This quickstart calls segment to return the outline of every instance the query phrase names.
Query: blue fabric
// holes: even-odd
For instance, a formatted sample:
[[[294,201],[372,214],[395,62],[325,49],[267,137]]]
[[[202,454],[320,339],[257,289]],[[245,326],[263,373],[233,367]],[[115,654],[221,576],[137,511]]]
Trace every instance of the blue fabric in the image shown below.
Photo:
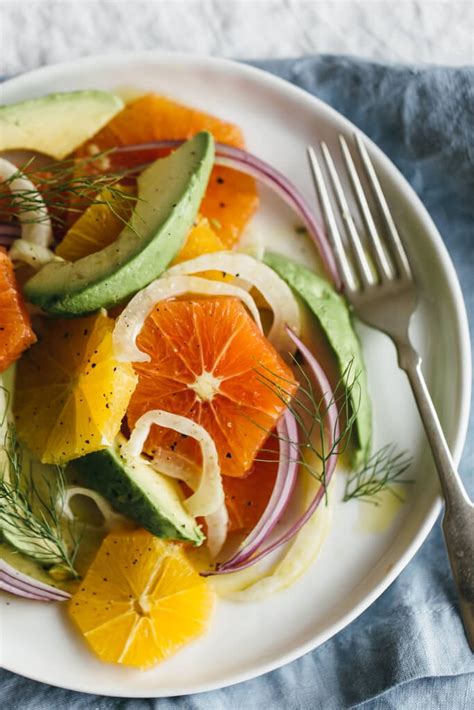
[[[62,708],[139,709],[143,708],[212,710],[272,708],[337,710],[357,706],[372,710],[392,708],[410,710],[441,708],[463,710],[474,707],[474,664],[458,618],[456,597],[438,523],[421,550],[399,578],[365,614],[321,647],[281,669],[255,680],[222,690],[189,697],[153,700],[121,700],[85,695],[48,687],[3,671],[0,675],[1,699],[5,708],[38,709]],[[346,57],[326,56],[293,60],[263,61],[253,63],[280,75],[331,104],[368,134],[399,167],[426,205],[445,240],[460,278],[472,323],[474,311],[474,68],[417,68],[381,65]],[[474,462],[473,421],[460,470],[472,494]]]

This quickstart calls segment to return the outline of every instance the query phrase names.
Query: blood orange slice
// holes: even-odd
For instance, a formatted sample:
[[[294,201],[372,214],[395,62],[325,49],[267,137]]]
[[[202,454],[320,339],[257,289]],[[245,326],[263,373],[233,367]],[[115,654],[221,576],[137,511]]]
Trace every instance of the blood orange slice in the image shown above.
[[[279,450],[278,441],[275,436],[270,436],[260,450],[248,475],[242,478],[238,478],[227,476],[223,477],[223,484],[226,505],[229,516],[229,532],[241,532],[248,534],[255,526],[261,517],[269,500],[274,487],[278,468],[278,454]]]
[[[244,138],[239,127],[216,117],[181,104],[162,96],[150,94],[142,97],[130,103],[92,139],[81,148],[79,155],[85,156],[115,147],[164,140],[183,140],[191,137],[200,131],[206,130],[212,133],[216,141],[237,147],[244,147]],[[245,226],[259,205],[255,181],[251,177],[228,168],[217,166],[213,170],[201,208],[201,214],[209,219],[218,236],[224,243],[226,247],[230,247],[236,242]],[[134,152],[107,156],[112,167],[133,167],[160,156],[153,151]]]
[[[161,409],[188,417],[202,425],[215,441],[223,474],[240,477],[249,471],[257,453],[286,406],[272,385],[262,381],[262,373],[291,394],[297,389],[291,371],[260,331],[241,303],[233,297],[210,298],[160,302],[147,319],[137,341],[138,348],[150,356],[150,362],[134,363],[139,381],[128,408],[128,421],[132,428],[140,416],[151,409]],[[168,448],[198,461],[199,455],[195,443],[168,430],[153,426],[146,443],[146,451],[152,455],[159,448]]]
[[[0,248],[0,372],[6,370],[14,361],[18,359],[23,351],[37,340],[31,327],[30,320],[14,274],[12,263],[4,250]]]

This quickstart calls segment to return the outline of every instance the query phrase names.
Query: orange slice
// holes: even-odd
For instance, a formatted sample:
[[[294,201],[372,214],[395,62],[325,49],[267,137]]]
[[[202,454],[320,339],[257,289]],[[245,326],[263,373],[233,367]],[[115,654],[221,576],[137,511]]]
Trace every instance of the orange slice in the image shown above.
[[[223,485],[227,510],[229,514],[229,532],[240,531],[246,534],[253,529],[263,513],[273,490],[275,483],[278,466],[278,456],[279,450],[278,441],[274,436],[270,436],[263,445],[248,475],[242,478],[238,478],[227,476],[223,476]]]
[[[71,320],[51,320],[46,322],[38,344],[29,350],[21,360],[18,369],[14,406],[18,435],[44,463],[61,463],[111,445],[117,435],[131,395],[136,383],[136,377],[130,364],[116,362],[113,356],[112,337],[114,321],[102,313],[91,317]]]
[[[36,341],[36,337],[32,329],[29,317],[15,277],[12,263],[4,250],[0,247],[0,373],[5,370],[15,361],[19,358],[22,352]]]
[[[185,242],[182,248],[173,261],[172,265],[195,258],[206,253],[212,253],[224,250],[224,244],[212,228],[207,218],[199,217],[189,233]]]
[[[161,409],[188,417],[202,425],[214,439],[218,451],[221,469],[224,474],[240,477],[246,474],[252,465],[257,452],[280,416],[285,406],[274,390],[262,381],[259,372],[264,373],[291,393],[296,390],[296,384],[291,386],[292,372],[260,331],[238,299],[225,297],[160,302],[147,319],[137,341],[138,348],[150,355],[150,362],[135,363],[135,369],[139,377],[138,385],[131,399],[127,414],[129,424],[132,428],[139,417],[151,409]],[[172,431],[154,425],[146,442],[146,451],[151,453],[159,447],[163,449],[169,448],[198,462],[199,453],[195,442],[177,435]]]
[[[225,247],[222,241],[211,227],[207,218],[199,217],[189,234],[184,245],[173,261],[171,266],[197,257],[203,254],[213,253],[224,250]],[[200,273],[199,276],[214,280],[228,281],[234,280],[232,276],[214,270]]]
[[[207,189],[200,207],[200,212],[211,221],[217,234],[227,248],[231,248],[238,240],[244,229],[258,208],[259,200],[254,179],[243,173],[221,166],[216,166],[212,171]]]
[[[163,96],[152,94],[147,94],[131,102],[89,141],[84,146],[94,146],[101,151],[107,150],[116,146],[136,144],[164,140],[185,140],[204,130],[211,132],[217,141],[238,147],[244,147],[244,138],[242,132],[238,126],[211,115],[192,108]]]
[[[74,261],[101,250],[116,240],[131,215],[135,203],[133,199],[126,199],[126,195],[132,197],[133,191],[130,187],[118,185],[117,189],[125,195],[123,197],[116,192],[111,193],[108,189],[102,191],[97,198],[97,202],[90,205],[72,225],[56,249],[56,254],[69,261]]]
[[[161,540],[142,530],[109,534],[103,542],[79,590],[69,602],[68,611],[91,649],[101,660],[141,668],[145,668],[164,660],[205,631],[213,608],[214,598],[210,585],[194,570],[179,546]]]
[[[162,96],[149,94],[130,103],[87,143],[79,150],[79,155],[86,156],[115,147],[155,141],[188,139],[200,131],[207,130],[213,134],[216,141],[237,147],[244,147],[244,140],[240,127]],[[236,242],[245,226],[257,208],[259,201],[254,179],[244,174],[225,167],[215,167],[211,175],[208,188],[201,207],[202,214],[210,220],[217,234],[227,248]],[[119,168],[137,166],[159,157],[160,153],[153,151],[107,155],[111,167]]]

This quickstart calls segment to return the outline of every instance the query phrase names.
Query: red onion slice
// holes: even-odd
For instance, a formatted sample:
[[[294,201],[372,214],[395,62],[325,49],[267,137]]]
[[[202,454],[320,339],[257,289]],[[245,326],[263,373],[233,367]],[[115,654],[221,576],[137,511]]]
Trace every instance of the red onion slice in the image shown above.
[[[341,283],[333,253],[331,247],[323,230],[306,200],[295,185],[280,172],[258,157],[242,149],[226,145],[217,142],[215,163],[248,174],[265,184],[284,200],[299,216],[307,230],[319,253],[326,270],[334,282],[337,288],[341,289]],[[159,141],[119,147],[115,149],[117,153],[137,152],[147,150],[167,150],[175,148],[183,143],[183,141]]]
[[[298,469],[298,432],[295,418],[287,409],[277,425],[277,432],[279,439],[279,464],[274,487],[271,496],[263,513],[257,524],[240,546],[239,550],[229,560],[219,567],[219,571],[231,566],[238,564],[252,556],[270,534],[285,510],[290,500],[296,481]]]
[[[0,223],[0,246],[10,247],[15,240],[21,236],[21,228],[10,224]]]
[[[1,589],[17,596],[39,601],[58,601],[64,598],[51,597],[47,593],[38,591],[32,587],[14,581],[7,575],[0,573],[0,589]]]
[[[46,601],[63,601],[70,598],[70,594],[62,590],[32,578],[20,572],[3,560],[0,560],[0,588],[4,589],[13,593],[13,588],[19,596]]]
[[[3,236],[0,233],[0,246],[9,248],[13,243],[15,241],[15,237]]]
[[[297,533],[311,517],[318,507],[325,494],[326,489],[333,475],[338,455],[338,447],[336,443],[339,439],[340,433],[337,407],[333,391],[324,371],[311,352],[291,329],[287,328],[288,333],[307,363],[316,385],[321,392],[323,402],[326,408],[327,424],[327,449],[333,452],[326,461],[325,485],[321,484],[311,503],[303,515],[295,521],[285,533],[251,557],[246,557],[237,562],[228,561],[214,571],[203,573],[207,576],[214,574],[225,574],[246,568],[261,560],[294,537]]]
[[[51,601],[51,599],[47,599],[30,590],[25,590],[20,588],[13,585],[8,581],[5,580],[1,574],[0,577],[0,589],[9,593],[15,596],[17,596],[31,600],[40,601]]]
[[[21,227],[13,224],[4,223],[0,223],[0,236],[6,236],[19,237],[21,234]]]

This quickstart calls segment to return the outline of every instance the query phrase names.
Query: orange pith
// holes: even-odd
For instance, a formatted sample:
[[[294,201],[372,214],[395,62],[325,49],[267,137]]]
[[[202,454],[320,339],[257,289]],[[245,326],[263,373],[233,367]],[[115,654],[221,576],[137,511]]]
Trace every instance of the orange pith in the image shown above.
[[[219,297],[198,299],[168,301],[157,304],[145,323],[137,341],[138,347],[150,355],[151,361],[133,365],[140,379],[126,412],[131,429],[139,417],[150,409],[162,409],[188,417],[201,424],[215,440],[223,475],[244,476],[252,466],[256,454],[284,409],[284,404],[274,390],[260,380],[262,371],[292,394],[297,386],[287,383],[292,381],[292,372],[261,333],[241,303],[235,298]],[[153,426],[145,446],[147,453],[168,448],[199,461],[197,442],[176,435],[173,431]]]
[[[213,607],[214,597],[209,584],[195,571],[178,545],[161,540],[142,530],[111,533],[105,538],[78,591],[69,602],[68,612],[93,651],[104,661],[145,668],[164,660],[205,631]]]
[[[213,116],[183,105],[165,97],[149,94],[130,103],[87,143],[77,153],[81,156],[89,156],[92,152],[103,151],[115,147],[155,141],[188,139],[200,131],[207,130],[213,134],[216,141],[237,147],[244,147],[242,131],[235,125]],[[202,215],[210,220],[217,234],[227,247],[232,247],[258,206],[258,196],[254,178],[225,167],[216,166],[212,172],[201,208]],[[107,156],[112,168],[119,168],[137,166],[161,156],[159,151],[140,151]]]
[[[0,372],[6,370],[21,354],[24,350],[36,341],[36,337],[31,327],[30,320],[14,274],[12,263],[4,250],[0,247]]]

